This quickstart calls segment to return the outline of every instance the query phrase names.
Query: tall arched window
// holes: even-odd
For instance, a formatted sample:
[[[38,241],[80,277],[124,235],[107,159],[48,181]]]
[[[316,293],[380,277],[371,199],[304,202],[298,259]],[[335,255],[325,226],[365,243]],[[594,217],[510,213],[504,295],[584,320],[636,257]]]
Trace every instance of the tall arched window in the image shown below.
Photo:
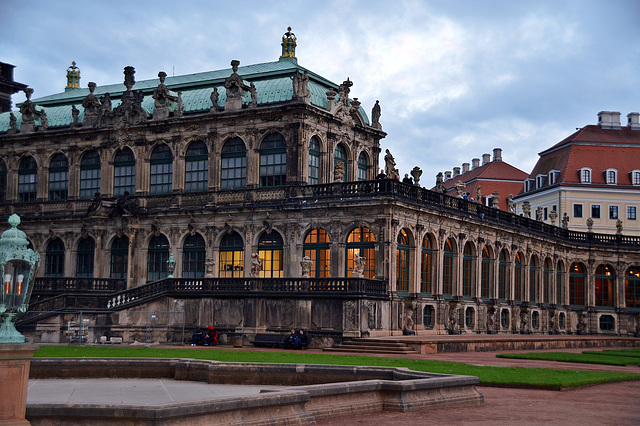
[[[0,202],[4,201],[6,200],[7,180],[7,169],[6,165],[4,161],[0,159]]]
[[[165,144],[159,144],[152,152],[150,159],[150,195],[161,194],[168,194],[172,192],[173,155],[169,147]]]
[[[539,281],[538,276],[539,266],[537,258],[534,256],[532,256],[529,271],[529,301],[535,303],[538,301],[539,287]]]
[[[64,154],[58,153],[53,156],[50,162],[49,169],[49,200],[52,201],[66,200],[68,196],[68,162],[67,158]]]
[[[552,303],[551,300],[552,289],[551,282],[552,273],[551,268],[552,270],[552,265],[551,261],[548,257],[544,262],[543,277],[543,303],[546,304]]]
[[[584,306],[586,303],[585,280],[585,275],[583,266],[579,263],[572,263],[569,273],[569,304],[576,306]]]
[[[189,145],[185,155],[185,192],[205,192],[208,188],[208,151],[204,142],[200,141],[195,141]]]
[[[640,308],[640,266],[632,266],[626,271],[625,278],[625,303],[627,309],[635,309]]]
[[[564,285],[564,270],[562,261],[558,261],[556,271],[556,297],[555,302],[557,305],[561,305],[565,303],[564,298],[565,294]]]
[[[117,152],[114,158],[114,168],[113,195],[116,197],[124,195],[125,192],[131,195],[135,195],[135,158],[132,151],[128,148],[124,148]]]
[[[345,171],[342,180],[343,181],[348,181],[347,172],[347,157],[345,148],[342,144],[338,144],[334,151],[334,170],[341,168]],[[341,163],[341,165],[338,164]]]
[[[367,155],[364,151],[359,154],[358,161],[358,179],[359,181],[363,181],[368,179],[368,163],[369,163]]]
[[[29,156],[22,159],[19,165],[18,176],[18,202],[31,202],[36,200],[37,190],[37,165],[35,159]]]
[[[453,266],[454,260],[453,245],[451,239],[447,238],[445,242],[444,248],[443,265],[443,295],[445,298],[449,298],[452,296],[453,288]]]
[[[429,235],[425,235],[422,245],[421,258],[421,292],[430,295],[433,291],[433,254],[432,243]]]
[[[473,249],[470,243],[468,242],[464,246],[463,261],[463,278],[462,287],[463,297],[470,298],[472,295],[472,287],[474,271],[473,264],[474,264],[473,255]]]
[[[308,183],[311,185],[320,184],[320,154],[321,156],[319,140],[315,136],[310,139],[309,154],[309,162],[308,179]]]
[[[524,279],[523,270],[523,264],[521,252],[516,254],[514,269],[514,301],[521,301],[523,298],[523,287],[524,287],[523,283]]]
[[[502,301],[506,300],[508,295],[507,290],[508,261],[508,255],[506,251],[502,250],[499,257],[498,274],[498,298]]]
[[[199,234],[189,235],[185,240],[183,245],[182,266],[182,278],[200,278],[204,277],[205,265],[205,243],[204,238]]]
[[[94,198],[96,194],[100,192],[101,166],[100,156],[96,150],[91,150],[83,155],[80,165],[80,184],[79,197],[82,199],[87,199]]]
[[[243,240],[239,233],[235,232],[225,234],[220,244],[219,277],[244,277],[244,251]]]
[[[409,272],[410,268],[409,255],[410,251],[409,240],[407,233],[404,229],[401,229],[397,237],[397,250],[396,287],[397,291],[408,292],[409,288]]]
[[[306,236],[303,248],[304,250],[304,255],[309,257],[313,262],[310,274],[311,277],[330,277],[330,241],[327,233],[322,229],[312,229]]]
[[[357,253],[366,259],[364,271],[364,278],[375,278],[375,237],[369,228],[364,227],[360,227],[353,230],[349,235],[347,239],[346,250],[347,257],[346,268],[346,276],[350,276],[353,270],[355,254]]]
[[[599,307],[614,307],[614,293],[615,272],[609,265],[600,265],[596,268],[595,275],[595,305]]]
[[[244,142],[239,137],[234,137],[226,142],[222,148],[221,157],[221,182],[220,186],[222,190],[243,189],[246,185],[246,150]]]
[[[258,246],[259,256],[262,261],[262,269],[260,273],[260,277],[269,278],[281,278],[283,275],[283,240],[280,234],[273,230],[271,233],[263,233],[259,241]]]
[[[79,243],[77,252],[76,275],[78,277],[93,277],[94,269],[94,261],[95,243],[94,239],[90,237],[85,237]]]
[[[169,243],[167,239],[163,234],[152,238],[149,243],[148,250],[147,279],[148,282],[166,278],[168,274],[167,260],[169,259]]]
[[[482,251],[481,272],[481,297],[484,299],[488,299],[490,296],[490,291],[492,268],[492,260],[487,246],[484,246]]]
[[[55,238],[48,243],[45,258],[45,277],[60,277],[64,276],[64,267],[65,249],[64,244],[60,238]]]
[[[123,236],[114,239],[111,246],[110,261],[110,277],[117,279],[127,279],[128,263],[129,237]]]
[[[260,148],[260,187],[272,187],[285,185],[286,181],[286,140],[278,133],[274,133],[267,136],[263,141]]]

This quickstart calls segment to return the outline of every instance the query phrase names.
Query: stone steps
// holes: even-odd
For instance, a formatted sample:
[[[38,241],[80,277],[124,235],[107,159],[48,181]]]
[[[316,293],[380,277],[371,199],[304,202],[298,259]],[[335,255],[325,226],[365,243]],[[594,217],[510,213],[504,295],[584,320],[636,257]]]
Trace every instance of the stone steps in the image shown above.
[[[322,350],[332,352],[372,353],[387,354],[419,354],[420,352],[407,345],[406,343],[394,342],[372,339],[353,339]]]

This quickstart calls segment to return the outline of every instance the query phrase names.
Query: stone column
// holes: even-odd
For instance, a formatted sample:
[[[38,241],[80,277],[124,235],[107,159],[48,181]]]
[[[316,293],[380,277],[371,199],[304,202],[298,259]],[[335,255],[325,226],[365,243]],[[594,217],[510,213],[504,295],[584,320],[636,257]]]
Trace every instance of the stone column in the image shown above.
[[[4,425],[31,425],[25,418],[30,363],[34,352],[40,349],[38,345],[27,343],[20,344],[0,344],[0,383],[4,384],[0,388],[0,423]]]

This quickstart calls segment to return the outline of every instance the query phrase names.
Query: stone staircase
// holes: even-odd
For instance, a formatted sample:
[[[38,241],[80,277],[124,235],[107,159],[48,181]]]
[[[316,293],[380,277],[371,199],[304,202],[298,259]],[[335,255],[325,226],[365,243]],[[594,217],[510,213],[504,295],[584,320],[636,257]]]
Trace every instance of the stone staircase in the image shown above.
[[[400,355],[407,354],[417,354],[421,353],[405,343],[392,341],[389,340],[364,338],[355,338],[353,339],[344,341],[340,344],[336,344],[329,348],[324,348],[323,351],[334,352],[367,353],[390,354],[396,354]]]

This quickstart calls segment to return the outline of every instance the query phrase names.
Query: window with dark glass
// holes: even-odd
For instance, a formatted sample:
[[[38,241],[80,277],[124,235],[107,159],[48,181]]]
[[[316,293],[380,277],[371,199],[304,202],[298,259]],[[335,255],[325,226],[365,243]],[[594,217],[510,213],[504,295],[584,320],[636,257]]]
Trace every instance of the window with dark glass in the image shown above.
[[[37,165],[35,159],[32,157],[24,157],[20,163],[18,173],[18,202],[31,202],[36,200],[37,188]]]
[[[591,217],[594,219],[599,219],[601,216],[600,209],[600,205],[592,205],[591,208]]]
[[[66,200],[68,195],[68,162],[66,156],[62,154],[57,154],[52,157],[49,168],[49,201],[55,201]]]
[[[150,195],[163,194],[168,194],[172,192],[173,156],[171,150],[166,144],[159,144],[153,151],[150,158]]]
[[[222,149],[221,156],[221,189],[226,190],[241,189],[245,187],[246,183],[246,150],[245,145],[242,139],[236,137],[231,139],[226,142]]]
[[[635,185],[640,185],[640,171],[633,171],[632,174],[632,184]]]
[[[546,259],[544,263],[543,274],[543,303],[547,304],[551,303],[551,277],[552,277],[551,273],[552,265],[550,260]]]
[[[529,301],[535,304],[538,300],[539,288],[539,267],[537,259],[538,258],[532,257],[531,262],[529,269]]]
[[[100,157],[97,151],[93,150],[83,155],[80,165],[80,184],[79,197],[82,199],[87,199],[94,198],[96,194],[100,192],[101,166],[101,162]]]
[[[79,242],[77,253],[76,276],[79,277],[93,277],[94,267],[94,263],[95,241],[91,237],[86,237]]]
[[[465,310],[465,324],[467,328],[473,328],[475,325],[475,309],[470,307]]]
[[[421,262],[421,293],[431,294],[433,290],[432,286],[433,282],[433,252],[431,240],[429,236],[426,234],[423,240],[421,255],[422,253]]]
[[[197,233],[193,235],[190,235],[185,239],[183,247],[182,272],[182,278],[200,278],[204,277],[205,265],[205,243],[204,239],[201,235]]]
[[[304,256],[308,256],[313,262],[310,272],[311,277],[330,277],[330,241],[327,233],[322,229],[312,229],[306,236],[303,248],[304,252]]]
[[[585,275],[584,270],[581,264],[577,263],[572,263],[569,274],[569,304],[577,306],[584,306],[586,303],[585,280]]]
[[[464,297],[469,298],[472,296],[472,288],[474,268],[473,267],[473,250],[470,243],[466,243],[464,248],[463,259],[463,274],[462,291]]]
[[[308,183],[312,185],[319,184],[320,182],[320,144],[317,138],[315,136],[310,139],[309,157]]]
[[[599,324],[601,332],[602,331],[614,331],[615,327],[615,318],[611,315],[601,315],[599,319]]]
[[[565,293],[564,286],[564,277],[563,264],[560,262],[558,262],[556,272],[556,297],[555,302],[557,305],[561,305],[565,303],[564,298]]]
[[[267,136],[263,141],[260,148],[260,187],[266,187],[283,186],[286,182],[286,142],[280,134],[275,133]]]
[[[129,238],[125,236],[115,238],[111,246],[110,261],[110,278],[121,279],[127,279],[128,264],[128,260]]]
[[[502,250],[499,257],[498,276],[498,298],[501,300],[506,300],[507,296],[507,274],[508,270],[507,268],[508,264],[508,260],[506,252]]]
[[[560,329],[564,329],[566,326],[566,318],[565,314],[561,312],[558,316],[558,324]]]
[[[582,211],[582,204],[573,204],[573,216],[577,218],[581,218],[583,214]]]
[[[452,296],[453,288],[453,264],[454,262],[453,245],[450,239],[449,238],[445,241],[443,257],[443,294],[445,298],[449,298]]]
[[[45,277],[60,277],[64,276],[64,268],[65,248],[61,238],[55,238],[48,243],[45,256]]]
[[[434,309],[431,305],[426,305],[425,307],[424,305],[423,316],[423,324],[426,329],[432,329],[433,327]]]
[[[627,309],[636,309],[640,308],[640,266],[634,266],[629,268],[626,272],[625,277],[625,305]]]
[[[609,218],[612,219],[618,219],[618,206],[612,205],[610,206],[609,207]]]
[[[168,269],[167,262],[169,258],[169,243],[167,239],[163,234],[152,238],[149,243],[148,250],[147,279],[148,282],[154,281],[166,278],[168,275]]]
[[[534,330],[537,330],[539,327],[539,321],[540,315],[538,311],[533,311],[531,315],[531,325]]]
[[[262,261],[262,269],[259,275],[260,277],[269,278],[279,278],[283,277],[283,240],[280,234],[273,230],[271,233],[263,233],[258,244],[258,250],[259,256]]]
[[[610,170],[606,172],[607,185],[608,184],[617,184],[616,171]]]
[[[363,152],[362,151],[359,155],[358,160],[358,180],[363,181],[368,179],[368,159],[367,155]]]
[[[6,200],[7,182],[7,168],[5,162],[2,160],[0,160],[0,202],[4,201]]]
[[[595,305],[599,307],[614,307],[614,292],[615,272],[609,265],[600,265],[596,268],[595,275]]]
[[[125,148],[117,152],[114,158],[114,168],[113,195],[116,197],[124,195],[126,193],[133,196],[135,193],[135,158],[132,151],[128,148]]]
[[[500,313],[500,316],[501,326],[504,330],[505,329],[509,327],[509,311],[506,309],[502,309]]]
[[[346,251],[347,258],[345,275],[349,278],[354,268],[354,261],[356,253],[361,257],[365,257],[364,277],[375,279],[375,237],[369,228],[363,227],[358,227],[351,232],[347,238]]]
[[[410,249],[408,236],[405,230],[401,229],[397,238],[397,250],[396,287],[397,291],[408,292],[409,288],[409,255]]]
[[[627,220],[636,220],[637,217],[636,212],[636,206],[627,206]]]
[[[347,172],[347,156],[345,148],[342,144],[338,144],[335,149],[334,154],[334,170],[338,170],[341,166],[345,174],[344,175],[342,181],[348,181]]]
[[[225,234],[221,241],[220,246],[219,276],[225,278],[240,277],[244,277],[244,251],[243,240],[239,233],[233,232]]]
[[[517,253],[516,255],[514,269],[514,301],[521,301],[523,298],[523,286],[524,288],[523,282],[524,278],[523,271],[523,263],[521,254]]]
[[[481,271],[481,297],[487,300],[490,296],[490,287],[491,281],[492,263],[487,245],[482,250]]]
[[[208,151],[204,142],[201,141],[197,141],[190,144],[185,155],[185,192],[205,192],[208,188]]]

